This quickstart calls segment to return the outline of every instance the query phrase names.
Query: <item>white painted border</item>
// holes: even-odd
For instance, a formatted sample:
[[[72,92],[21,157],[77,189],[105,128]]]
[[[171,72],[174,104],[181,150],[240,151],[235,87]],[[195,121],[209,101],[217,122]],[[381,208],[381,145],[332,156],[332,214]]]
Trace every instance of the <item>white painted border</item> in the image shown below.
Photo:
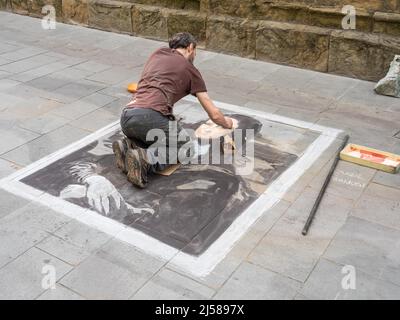
[[[229,252],[235,244],[247,231],[251,225],[267,211],[279,202],[288,190],[314,163],[335,140],[342,131],[332,128],[316,125],[312,123],[229,104],[216,101],[217,106],[223,109],[271,121],[320,132],[321,134],[306,150],[300,158],[274,181],[260,197],[250,205],[204,253],[197,257],[189,255],[159,241],[141,232],[106,217],[102,216],[95,212],[70,203],[24,184],[20,180],[58,160],[119,128],[119,120],[60,150],[37,161],[1,180],[0,187],[17,195],[42,204],[106,233],[118,239],[126,242],[149,254],[166,260],[176,268],[186,273],[199,277],[206,277]],[[188,97],[183,100],[190,102],[198,102],[194,97]]]

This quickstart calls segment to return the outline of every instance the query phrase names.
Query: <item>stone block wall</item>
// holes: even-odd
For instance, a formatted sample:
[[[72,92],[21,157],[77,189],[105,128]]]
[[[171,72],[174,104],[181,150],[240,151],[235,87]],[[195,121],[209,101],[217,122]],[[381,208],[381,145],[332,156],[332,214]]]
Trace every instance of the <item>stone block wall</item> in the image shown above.
[[[166,40],[177,31],[189,31],[199,39],[201,48],[245,57],[364,79],[376,81],[384,76],[394,55],[400,53],[400,0],[352,0],[351,4],[357,8],[357,30],[342,30],[341,23],[343,18],[342,7],[350,2],[346,0],[196,0],[125,0],[121,1],[109,0],[0,0],[0,9],[40,17],[42,6],[46,4],[55,5],[58,21],[160,40]]]

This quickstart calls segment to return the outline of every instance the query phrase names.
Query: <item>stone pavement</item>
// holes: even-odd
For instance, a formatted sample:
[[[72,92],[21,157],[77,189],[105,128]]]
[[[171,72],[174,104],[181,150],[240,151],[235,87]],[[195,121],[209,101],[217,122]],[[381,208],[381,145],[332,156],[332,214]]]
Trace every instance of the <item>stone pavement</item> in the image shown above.
[[[104,233],[80,223],[58,212],[0,189],[0,299],[306,299],[400,299],[400,177],[344,162],[340,162],[307,237],[301,236],[301,230],[338,145],[332,145],[290,190],[279,204],[266,212],[253,226],[207,278],[196,278],[173,269],[166,263]],[[131,98],[125,90],[127,83],[137,80],[148,55],[164,43],[68,25],[58,24],[56,30],[43,30],[38,19],[0,12],[0,174],[1,178],[117,120],[122,107]],[[205,78],[211,97],[216,100],[345,130],[351,135],[351,142],[400,153],[400,100],[376,95],[373,91],[374,83],[362,81],[209,52],[199,51],[196,64]],[[44,263],[56,267],[56,289],[42,289]],[[342,283],[344,266],[353,266],[356,272],[356,290],[343,290]]]

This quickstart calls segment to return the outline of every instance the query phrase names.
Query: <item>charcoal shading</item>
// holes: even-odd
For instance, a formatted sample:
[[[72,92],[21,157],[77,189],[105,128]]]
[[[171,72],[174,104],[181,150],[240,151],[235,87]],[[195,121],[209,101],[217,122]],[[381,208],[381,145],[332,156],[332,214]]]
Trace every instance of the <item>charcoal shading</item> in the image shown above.
[[[114,164],[114,158],[111,147],[112,141],[121,137],[121,132],[114,132],[56,161],[44,168],[24,178],[23,183],[86,209],[89,209],[144,233],[186,253],[197,256],[201,254],[226,231],[233,221],[253,203],[281,173],[297,160],[297,156],[280,150],[272,146],[259,133],[262,123],[254,118],[233,114],[239,122],[239,128],[254,129],[256,133],[255,140],[254,173],[245,176],[237,175],[233,164],[191,164],[183,165],[170,176],[153,175],[147,188],[142,190],[132,186]],[[197,128],[201,123],[188,123],[182,125],[187,128]]]

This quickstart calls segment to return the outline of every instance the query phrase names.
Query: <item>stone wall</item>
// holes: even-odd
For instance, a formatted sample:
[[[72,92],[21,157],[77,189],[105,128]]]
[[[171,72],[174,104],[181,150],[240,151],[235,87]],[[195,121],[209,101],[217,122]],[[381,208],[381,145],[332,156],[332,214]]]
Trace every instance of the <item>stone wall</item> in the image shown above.
[[[201,48],[262,60],[375,81],[384,76],[394,55],[400,53],[400,0],[353,0],[349,2],[357,8],[357,30],[343,30],[340,25],[344,15],[341,10],[348,0],[217,0],[126,0],[122,1],[106,0],[0,0],[0,9],[35,16],[41,16],[40,8],[45,4],[54,4],[59,21],[160,40],[166,40],[173,34],[179,31],[189,31],[199,38]]]

